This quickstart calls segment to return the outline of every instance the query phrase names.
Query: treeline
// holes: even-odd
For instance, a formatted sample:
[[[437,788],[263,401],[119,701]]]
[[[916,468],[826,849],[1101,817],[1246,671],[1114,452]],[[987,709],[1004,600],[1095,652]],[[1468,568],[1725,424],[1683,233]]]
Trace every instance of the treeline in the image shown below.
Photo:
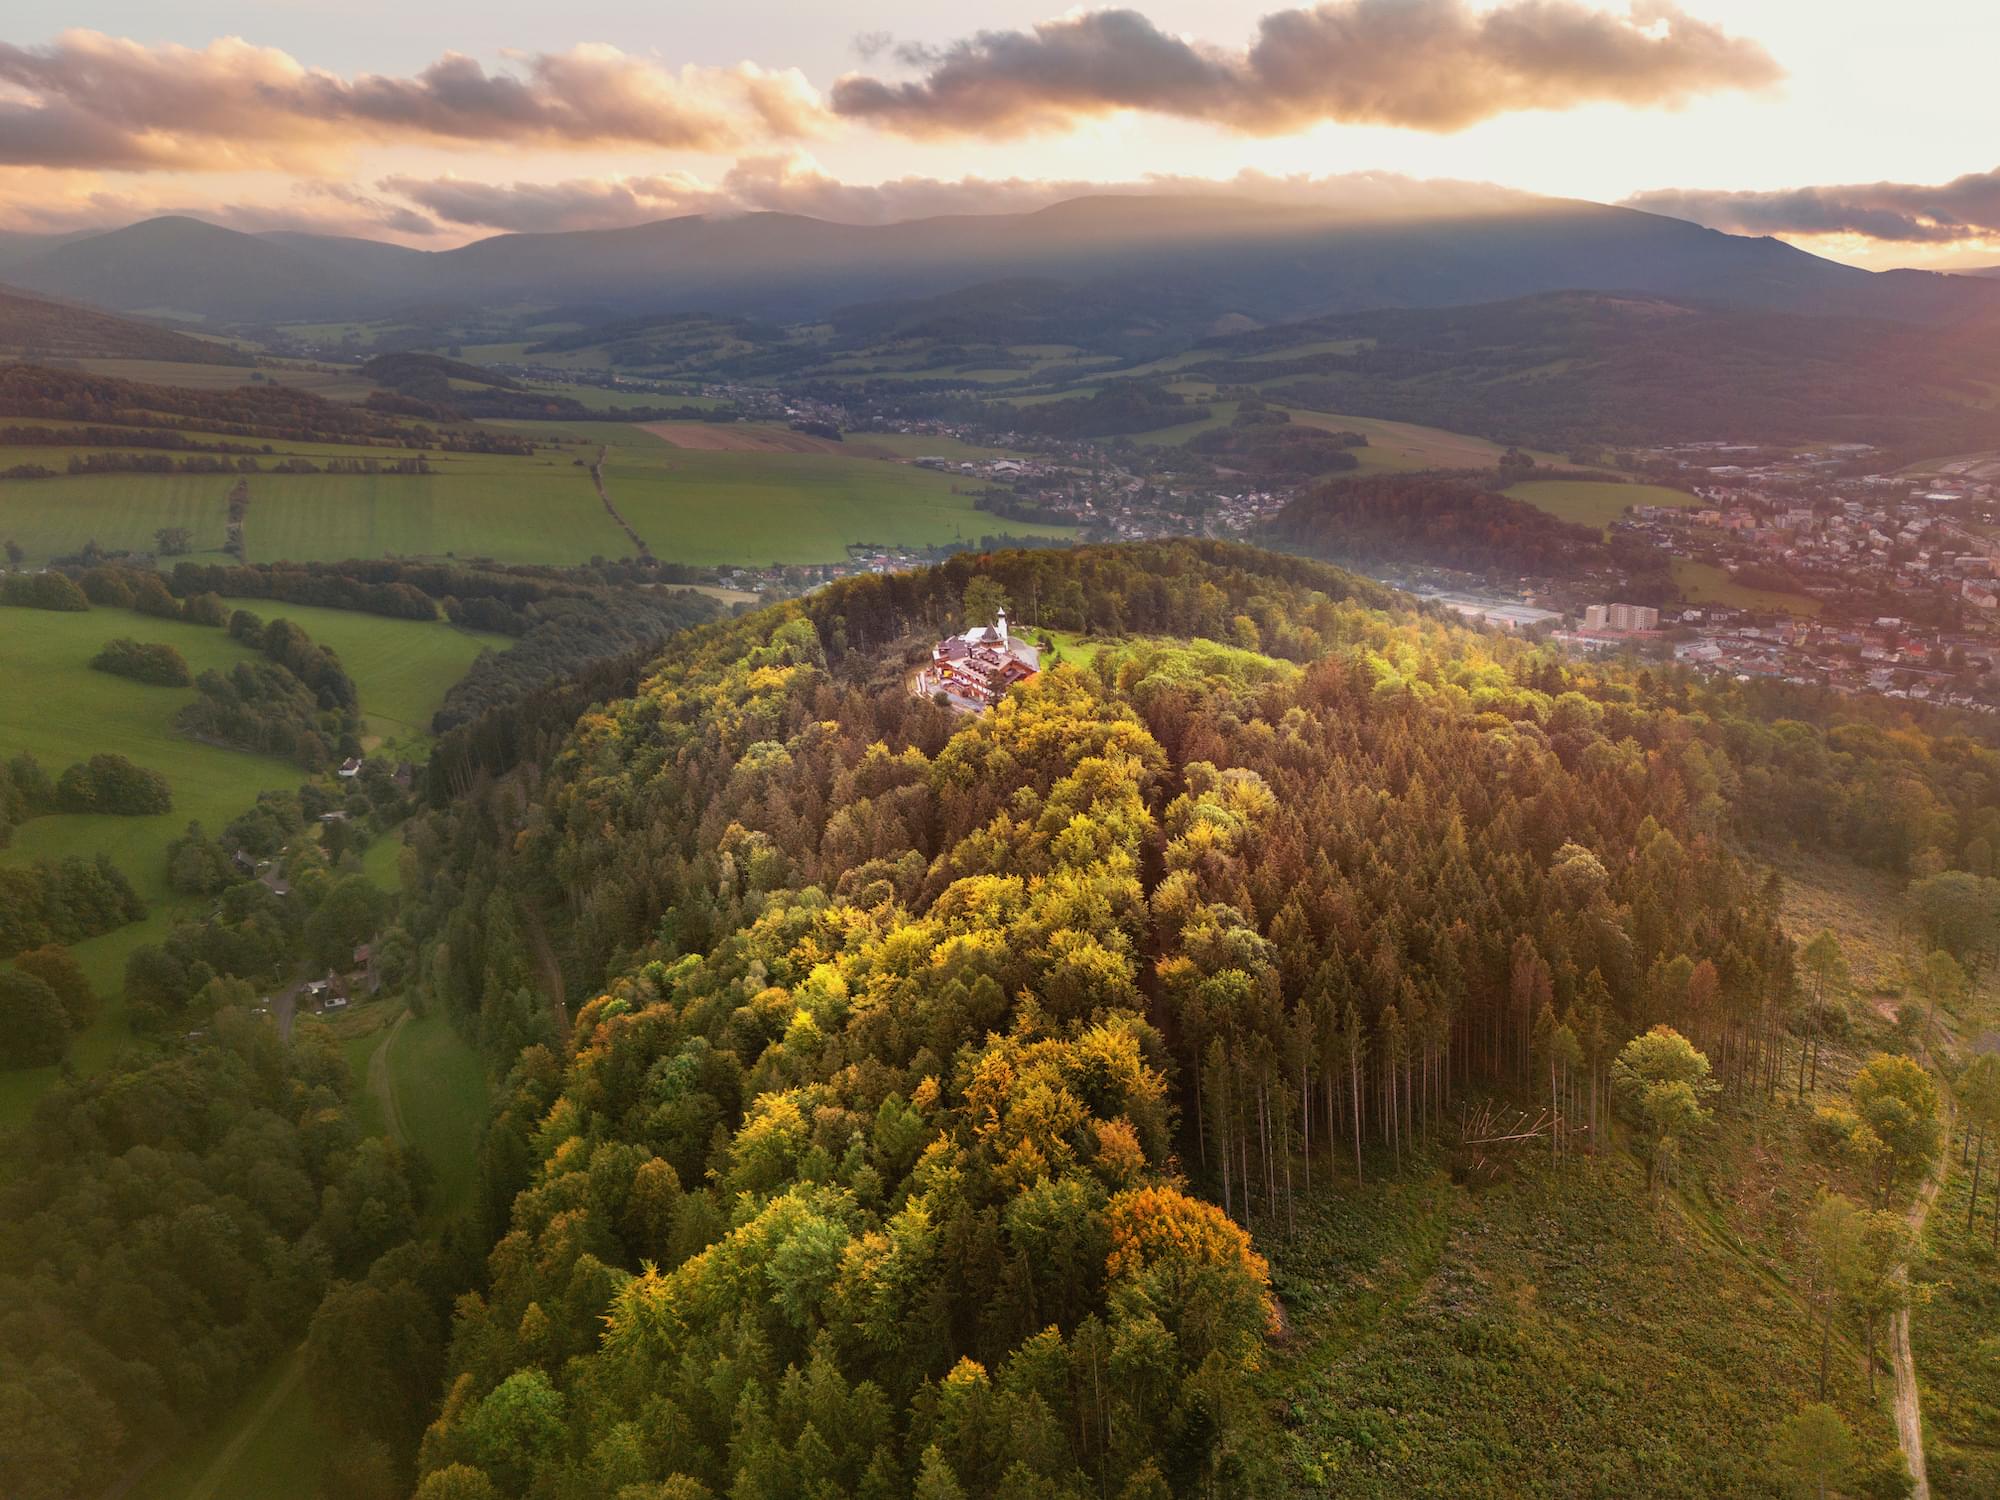
[[[64,472],[70,476],[107,473],[258,474],[302,475],[309,474],[423,475],[433,472],[427,456],[419,454],[387,459],[334,456],[317,461],[295,455],[265,463],[253,457],[228,458],[205,455],[174,457],[158,453],[93,452],[69,455]],[[38,464],[9,469],[4,478],[58,478],[57,471]]]
[[[189,561],[178,562],[170,576],[172,591],[186,597],[205,593],[355,611],[405,619],[434,620],[441,610],[452,620],[480,629],[518,636],[530,628],[529,606],[548,599],[591,597],[596,585],[579,570],[407,562],[353,560],[335,563],[218,564]]]
[[[1258,534],[1266,543],[1337,561],[1361,564],[1421,562],[1470,572],[1545,573],[1611,565],[1616,557],[1598,530],[1562,520],[1494,488],[1491,475],[1425,472],[1336,479],[1290,501]]]
[[[1278,556],[1234,543],[1201,541],[1033,549],[951,557],[939,567],[909,573],[860,576],[811,595],[804,605],[832,659],[837,661],[851,648],[874,649],[915,632],[936,636],[957,628],[965,586],[974,577],[994,578],[1005,592],[1016,627],[1114,635],[1151,634],[1230,640],[1236,615],[1254,615],[1265,654],[1303,662],[1319,654],[1345,603],[1387,609],[1395,597],[1388,589],[1321,562]]]
[[[102,853],[89,860],[71,856],[56,860],[39,859],[28,865],[0,867],[0,959],[53,943],[68,946],[142,919],[147,909],[123,874]]]
[[[16,954],[11,969],[0,969],[0,1070],[58,1065],[67,1053],[72,1037],[90,1025],[98,1011],[98,1000],[85,973],[66,947],[51,943]]]
[[[65,813],[95,813],[142,816],[168,812],[173,807],[170,783],[164,775],[139,766],[123,755],[103,752],[66,768],[57,778],[54,790],[54,810]]]
[[[1557,1070],[1575,1129],[1603,1125],[1619,1045],[1661,1022],[1695,1038],[1732,1092],[1766,1092],[1799,1050],[1799,990],[1771,888],[1731,855],[1728,834],[1762,826],[1733,745],[1760,731],[1840,742],[1821,782],[1853,800],[1914,778],[1929,801],[1905,841],[1912,866],[1949,865],[1992,831],[1995,752],[1907,718],[1886,736],[1844,720],[1780,731],[1751,700],[1374,607],[1384,596],[1328,568],[1215,543],[977,559],[898,579],[858,579],[677,641],[629,699],[594,707],[539,776],[478,791],[419,835],[423,984],[512,1072],[482,1155],[495,1235],[487,1288],[459,1304],[442,1413],[420,1447],[421,1493],[790,1493],[1244,1494],[1269,1492],[1274,1438],[1243,1374],[1268,1324],[1263,1270],[1246,1231],[1281,1227],[1306,1176],[1422,1146],[1467,1087],[1534,1093]],[[1195,619],[1206,636],[1276,643],[1297,668],[1245,652],[1139,644],[1100,653],[1087,673],[1059,666],[993,713],[966,722],[913,698],[877,647],[952,625],[973,577],[997,579],[1024,630],[1035,597],[1118,594],[1135,632]],[[577,1009],[567,1037],[542,997],[551,947]]]
[[[421,1164],[385,1138],[363,1139],[348,1108],[352,1074],[335,1040],[306,1020],[287,1045],[268,1024],[232,1008],[185,1051],[57,1086],[6,1144],[0,1203],[9,1230],[0,1243],[0,1398],[0,1473],[18,1500],[55,1500],[102,1491],[145,1452],[178,1443],[220,1418],[250,1382],[296,1345],[333,1278],[362,1275],[379,1256],[406,1244],[416,1228],[425,1190]]]
[[[165,776],[139,766],[117,753],[99,753],[85,762],[73,763],[52,780],[33,755],[20,754],[0,768],[0,847],[6,847],[13,827],[32,818],[55,813],[100,813],[143,816],[172,810],[171,788]]]
[[[360,373],[385,388],[366,398],[370,409],[442,422],[477,420],[591,420],[604,415],[575,398],[522,387],[517,381],[500,373],[434,354],[401,351],[376,356],[363,365]],[[618,416],[625,421],[691,420],[734,421],[738,414],[709,407],[623,407]]]
[[[988,410],[988,420],[995,429],[1065,438],[1105,437],[1152,431],[1207,418],[1210,409],[1162,386],[1135,380],[1109,381],[1094,394],[1017,407],[994,406]]]
[[[282,618],[267,622],[241,608],[229,618],[230,635],[263,653],[266,660],[240,662],[228,670],[206,669],[195,680],[197,698],[178,712],[175,725],[196,737],[288,758],[311,772],[328,769],[337,758],[359,753],[361,720],[355,687],[331,649],[314,644],[301,628]]]
[[[75,582],[60,572],[48,571],[33,573],[14,571],[0,577],[0,606],[43,609],[60,612],[80,612],[88,610],[91,603]]]
[[[0,446],[53,447],[119,447],[169,450],[190,453],[250,456],[274,452],[269,444],[255,446],[196,437],[180,431],[121,426],[47,427],[31,423],[0,428]]]
[[[134,318],[118,317],[75,302],[50,300],[9,289],[0,293],[0,346],[12,354],[41,362],[53,358],[107,357],[154,360],[209,365],[248,365],[248,357],[230,345],[181,333]]]
[[[444,430],[359,406],[331,401],[298,388],[273,382],[220,390],[153,385],[27,364],[0,366],[0,416],[177,431],[284,442],[324,442],[456,451],[525,454],[534,451],[533,441],[520,435],[481,429]]]
[[[94,669],[152,685],[171,686],[187,686],[193,679],[185,659],[177,648],[163,643],[142,643],[129,637],[119,637],[110,641],[91,659],[90,666]]]
[[[716,617],[720,607],[709,597],[684,590],[654,591],[624,590],[585,597],[554,597],[529,605],[522,617],[525,625],[516,643],[503,652],[484,652],[449,690],[432,723],[433,732],[442,733],[473,720],[485,710],[520,697],[548,681],[574,674],[601,660],[659,644],[675,632]],[[469,625],[479,625],[483,612],[468,604],[459,615]]]
[[[1305,480],[1358,467],[1360,459],[1350,450],[1368,446],[1365,436],[1351,431],[1335,431],[1292,421],[1289,411],[1246,397],[1229,425],[1194,435],[1183,447],[1191,452],[1250,477],[1276,482]]]

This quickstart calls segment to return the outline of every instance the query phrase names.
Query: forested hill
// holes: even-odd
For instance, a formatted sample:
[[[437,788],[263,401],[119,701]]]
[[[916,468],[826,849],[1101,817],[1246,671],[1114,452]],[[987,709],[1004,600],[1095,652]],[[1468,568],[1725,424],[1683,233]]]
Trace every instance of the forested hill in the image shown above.
[[[1988,390],[2000,371],[1989,326],[1976,319],[1928,330],[1888,321],[1721,309],[1704,303],[1616,293],[1567,292],[1466,307],[1386,309],[1265,329],[1210,341],[1184,362],[1178,374],[1224,383],[1258,382],[1267,398],[1333,412],[1416,421],[1553,450],[1722,438],[1809,442],[1848,439],[1929,452],[1983,448],[2000,441],[2000,422],[1989,409]]]
[[[1294,498],[1262,527],[1262,536],[1273,545],[1296,548],[1316,556],[1353,564],[1418,561],[1469,571],[1537,573],[1604,565],[1613,560],[1614,550],[1599,530],[1567,522],[1495,489],[1505,478],[1488,473],[1457,474],[1424,472],[1336,479]]]
[[[39,359],[90,356],[248,366],[250,358],[228,344],[191,337],[150,323],[118,317],[87,306],[25,295],[0,287],[0,354]]]
[[[585,711],[557,754],[431,820],[409,923],[426,960],[425,993],[479,1036],[508,1077],[482,1152],[493,1245],[485,1287],[458,1302],[437,1415],[417,1455],[420,1496],[1159,1496],[1273,1494],[1284,1445],[1252,1380],[1280,1314],[1257,1238],[1289,1221],[1296,1153],[1402,1151],[1471,1088],[1545,1088],[1548,1047],[1560,1031],[1595,1104],[1617,1048],[1657,1021],[1681,1027],[1733,1091],[1754,1091],[1776,1056],[1794,963],[1764,883],[1731,852],[1736,835],[1802,829],[1895,866],[1960,860],[2000,796],[2000,756],[1902,724],[1894,735],[1802,700],[1774,710],[1464,632],[1329,567],[1211,543],[957,559],[925,574],[861,580],[677,639],[632,696]],[[997,582],[1020,622],[1129,632],[1086,663],[1057,663],[991,714],[965,720],[907,692],[905,651],[993,603]],[[1703,1445],[1660,1494],[1769,1494],[1777,1401],[1733,1408],[1731,1441]],[[1701,1392],[1595,1383],[1586,1400],[1606,1429],[1707,1430]],[[1369,1493],[1412,1493],[1436,1455],[1400,1444],[1345,1459]],[[1540,1492],[1542,1453],[1491,1452],[1486,1474],[1510,1493]],[[405,1357],[356,1347],[353,1381],[408,1388]],[[1582,1376],[1551,1365],[1552,1404]],[[361,1441],[401,1442],[398,1415]]]

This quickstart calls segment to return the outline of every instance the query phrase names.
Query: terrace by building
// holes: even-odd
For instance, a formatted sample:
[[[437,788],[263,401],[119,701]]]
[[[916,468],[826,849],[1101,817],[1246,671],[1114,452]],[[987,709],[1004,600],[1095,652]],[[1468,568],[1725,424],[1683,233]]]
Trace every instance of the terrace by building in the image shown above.
[[[997,703],[1010,687],[1033,677],[1039,670],[1039,649],[1010,636],[1005,610],[1001,609],[992,627],[978,627],[941,639],[933,648],[931,665],[916,676],[916,690],[925,697],[941,692],[959,708],[977,712]]]

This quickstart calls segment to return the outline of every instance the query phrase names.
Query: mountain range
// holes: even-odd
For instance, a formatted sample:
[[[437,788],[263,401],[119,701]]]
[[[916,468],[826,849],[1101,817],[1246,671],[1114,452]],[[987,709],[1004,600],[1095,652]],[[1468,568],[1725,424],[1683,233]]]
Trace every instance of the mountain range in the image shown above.
[[[817,319],[851,305],[928,298],[989,282],[1033,278],[1080,293],[1170,305],[1188,332],[1370,310],[1464,305],[1577,288],[1646,292],[1729,308],[1956,324],[2000,311],[2000,285],[1989,279],[1911,271],[1869,272],[1814,256],[1777,240],[1730,235],[1659,215],[1573,200],[1529,199],[1398,217],[1204,196],[1078,198],[1033,212],[933,217],[883,225],[854,225],[782,213],[679,217],[626,228],[493,236],[451,250],[427,251],[369,240],[286,232],[248,234],[180,216],[151,219],[109,232],[58,237],[0,236],[0,282],[118,310],[234,324],[389,316],[413,307],[577,306],[623,315],[692,309],[783,320]]]

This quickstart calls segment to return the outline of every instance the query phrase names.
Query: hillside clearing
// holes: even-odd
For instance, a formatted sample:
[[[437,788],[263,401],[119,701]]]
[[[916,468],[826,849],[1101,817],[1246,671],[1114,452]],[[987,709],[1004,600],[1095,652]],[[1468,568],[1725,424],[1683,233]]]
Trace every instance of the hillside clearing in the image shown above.
[[[1691,508],[1701,503],[1687,492],[1661,486],[1585,480],[1530,480],[1510,486],[1503,492],[1565,521],[1605,529],[1633,506]]]

